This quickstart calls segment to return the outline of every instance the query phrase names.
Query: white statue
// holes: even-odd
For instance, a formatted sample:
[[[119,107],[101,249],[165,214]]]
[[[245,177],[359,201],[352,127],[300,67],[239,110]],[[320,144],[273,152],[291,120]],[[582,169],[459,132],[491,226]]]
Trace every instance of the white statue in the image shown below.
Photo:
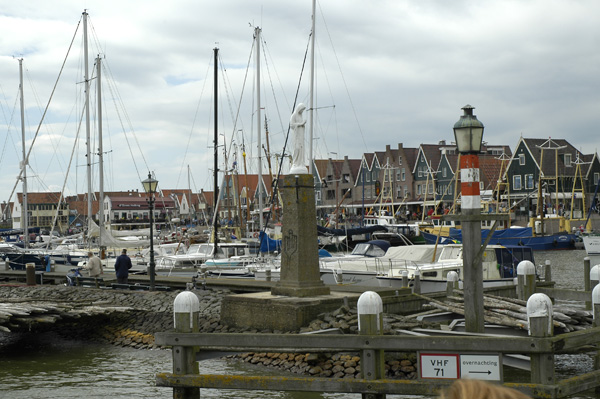
[[[306,122],[303,118],[302,112],[307,108],[303,103],[299,103],[296,108],[290,119],[290,127],[294,130],[293,141],[292,166],[290,170],[290,174],[307,174],[308,172],[306,165],[305,154],[305,128]]]

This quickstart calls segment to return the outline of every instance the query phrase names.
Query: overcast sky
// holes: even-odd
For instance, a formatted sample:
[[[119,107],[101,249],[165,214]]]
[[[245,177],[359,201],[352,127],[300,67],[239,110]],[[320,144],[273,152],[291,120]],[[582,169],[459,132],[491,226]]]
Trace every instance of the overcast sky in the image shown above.
[[[294,101],[308,103],[309,56],[302,71],[311,28],[311,1],[249,0],[194,1],[34,0],[16,1],[0,0],[0,124],[2,128],[0,162],[0,201],[7,201],[16,182],[22,150],[19,98],[19,58],[23,58],[26,144],[29,150],[47,103],[49,108],[32,149],[28,174],[28,191],[59,191],[64,184],[67,194],[86,192],[86,133],[83,118],[83,38],[82,11],[88,9],[89,63],[91,69],[98,54],[103,58],[102,86],[103,140],[106,191],[139,189],[149,170],[154,171],[162,189],[185,188],[212,190],[213,146],[213,48],[219,47],[219,141],[232,151],[227,168],[231,168],[237,153],[239,174],[244,172],[240,146],[245,145],[248,173],[256,173],[257,141],[255,66],[253,40],[255,26],[262,28],[261,59],[261,116],[267,119],[273,166],[282,152]],[[364,152],[383,151],[386,145],[412,147],[442,140],[453,141],[452,125],[460,118],[462,106],[470,103],[485,126],[484,140],[491,144],[516,145],[520,136],[531,138],[565,138],[586,154],[598,151],[600,116],[600,2],[593,0],[482,1],[330,0],[317,3],[315,67],[315,107],[314,154],[316,158],[360,158]],[[91,87],[91,147],[98,153],[97,90]],[[93,191],[98,190],[97,155],[94,159]],[[219,168],[223,169],[223,148],[219,147]],[[263,121],[260,141],[266,147]]]

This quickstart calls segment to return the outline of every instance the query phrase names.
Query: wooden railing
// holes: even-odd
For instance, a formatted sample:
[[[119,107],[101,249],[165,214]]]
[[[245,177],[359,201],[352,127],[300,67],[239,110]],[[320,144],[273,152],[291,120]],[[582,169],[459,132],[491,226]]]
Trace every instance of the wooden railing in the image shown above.
[[[600,372],[597,359],[594,368],[583,375],[556,381],[554,357],[559,354],[580,352],[583,347],[590,350],[600,343],[600,329],[595,322],[595,328],[554,336],[548,328],[552,312],[547,310],[545,315],[534,314],[529,317],[530,335],[525,337],[463,336],[427,336],[381,335],[382,327],[381,310],[374,314],[362,314],[360,302],[365,294],[378,294],[365,292],[358,303],[361,330],[359,335],[275,334],[216,334],[198,333],[198,308],[194,308],[195,293],[187,291],[178,295],[174,304],[176,332],[163,332],[155,335],[157,345],[173,347],[173,372],[156,374],[156,385],[174,388],[174,398],[197,398],[201,388],[255,390],[363,393],[363,398],[385,398],[385,394],[437,395],[439,390],[449,385],[454,380],[442,379],[394,380],[385,378],[383,360],[385,352],[424,352],[428,353],[493,355],[518,354],[531,356],[531,382],[501,381],[504,385],[520,390],[536,398],[562,398],[596,387],[600,387]],[[199,374],[197,359],[205,357],[206,352],[299,352],[303,353],[334,352],[360,352],[362,379],[336,379],[306,376],[260,376],[209,374]],[[600,312],[600,305],[595,305],[595,313]],[[189,303],[189,307],[180,305]]]

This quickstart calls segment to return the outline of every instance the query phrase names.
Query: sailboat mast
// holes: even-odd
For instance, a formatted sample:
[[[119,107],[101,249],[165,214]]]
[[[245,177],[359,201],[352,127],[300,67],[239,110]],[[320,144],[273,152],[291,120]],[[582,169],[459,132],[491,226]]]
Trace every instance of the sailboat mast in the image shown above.
[[[314,62],[315,32],[316,8],[316,0],[312,0],[312,20],[311,41],[310,82],[308,114],[308,129],[309,135],[308,140],[308,170],[309,174],[313,174],[313,137],[314,115]]]
[[[103,162],[103,152],[102,129],[102,110],[101,87],[101,58],[99,55],[96,60],[97,72],[97,95],[98,119],[98,138],[99,148],[98,152],[99,160],[99,215],[98,222],[99,228],[98,245],[101,251],[102,249],[102,234],[104,231],[104,208],[103,204],[104,198],[104,185]]]
[[[218,48],[214,47],[214,52],[214,141],[213,139],[214,147],[214,175],[213,173],[214,180],[214,195],[213,202],[214,206],[213,225],[213,240],[215,247],[218,245],[218,208],[217,210],[219,193],[218,178],[218,105]]]
[[[19,86],[20,98],[21,123],[22,141],[22,160],[21,164],[22,172],[22,189],[23,187],[22,216],[21,218],[22,222],[23,232],[24,248],[28,248],[29,244],[28,219],[27,176],[26,178],[27,158],[25,144],[25,133],[24,110],[23,78],[23,69],[22,64],[23,60],[22,57],[19,61],[19,66],[20,82]]]
[[[91,153],[90,130],[89,96],[90,85],[89,82],[88,38],[87,27],[87,21],[88,13],[84,10],[83,15],[84,54],[84,70],[85,104],[86,136],[86,142],[87,184],[88,188],[87,193],[87,214],[88,220],[87,226],[88,230],[87,233],[89,237],[91,229],[92,213],[92,191],[91,168]]]
[[[260,91],[260,37],[261,29],[258,27],[255,28],[256,48],[256,75],[257,111],[256,115],[258,142],[258,189],[259,211],[259,222],[260,230],[262,231],[264,226],[263,215],[263,210],[264,206],[263,201],[262,166],[261,145],[261,114]]]

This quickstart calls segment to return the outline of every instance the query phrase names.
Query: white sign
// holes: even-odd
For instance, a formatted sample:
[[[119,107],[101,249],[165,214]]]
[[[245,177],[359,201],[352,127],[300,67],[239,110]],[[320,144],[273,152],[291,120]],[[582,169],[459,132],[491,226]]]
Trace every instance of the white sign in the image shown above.
[[[421,378],[430,379],[456,379],[460,377],[459,370],[459,354],[445,354],[419,353],[420,374]]]
[[[452,379],[467,378],[485,380],[502,381],[502,362],[499,354],[467,354],[463,355],[459,354],[443,353],[419,353],[419,364],[420,378],[425,379]]]
[[[461,378],[467,378],[485,380],[502,381],[502,363],[499,355],[460,355],[460,364]]]

